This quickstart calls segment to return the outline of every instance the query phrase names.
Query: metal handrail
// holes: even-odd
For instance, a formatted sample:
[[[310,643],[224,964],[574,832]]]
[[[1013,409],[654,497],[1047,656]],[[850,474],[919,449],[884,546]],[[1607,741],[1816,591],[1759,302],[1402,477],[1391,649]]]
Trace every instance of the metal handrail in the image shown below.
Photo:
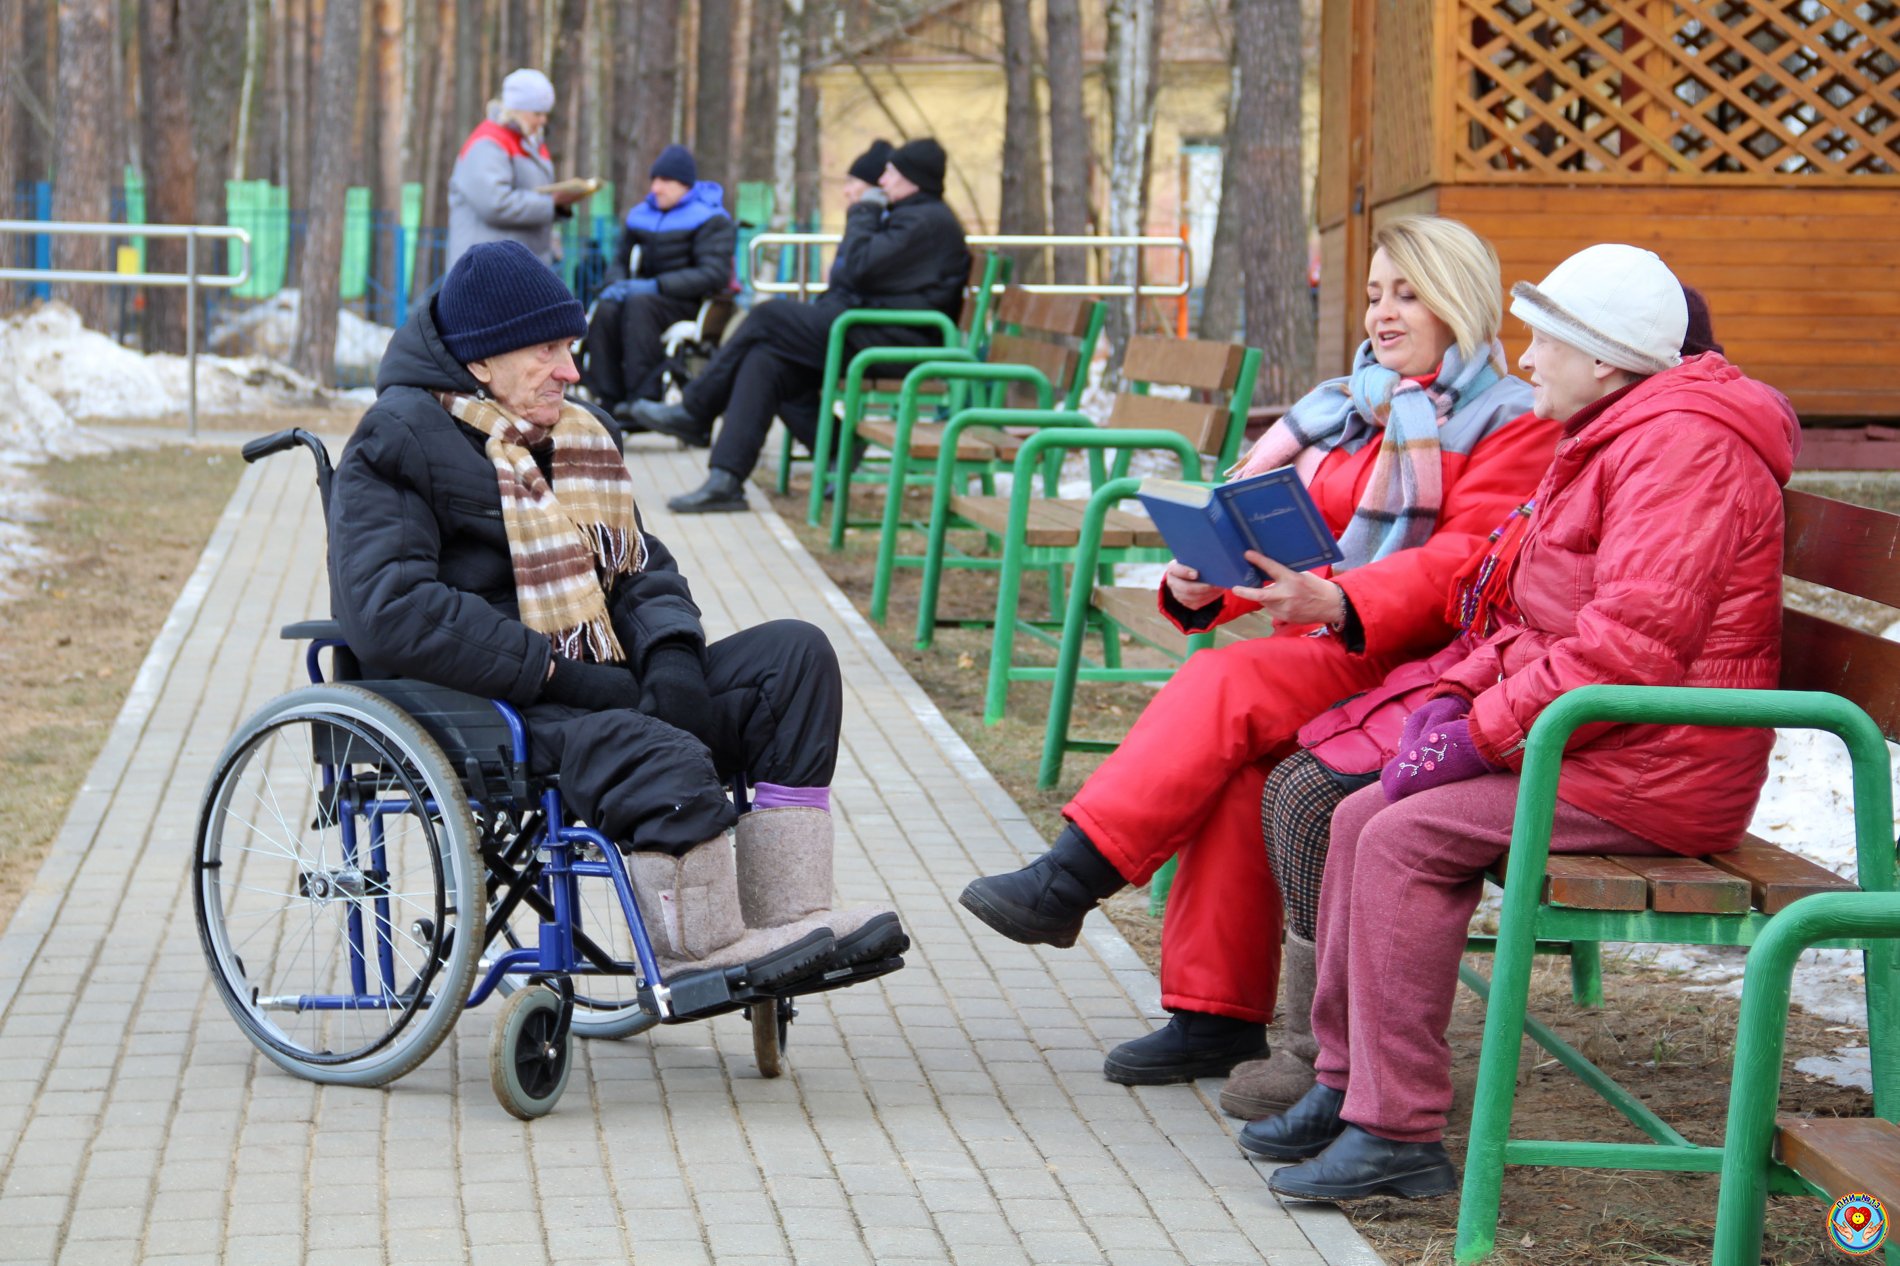
[[[188,369],[188,435],[197,435],[196,326],[196,293],[199,286],[228,289],[242,285],[251,275],[251,235],[246,229],[230,226],[103,223],[0,219],[0,234],[182,238],[186,244],[186,260],[184,273],[121,272],[93,270],[0,268],[0,281],[176,287],[186,288],[186,334]],[[240,243],[240,266],[237,272],[201,275],[197,267],[197,243],[200,238],[231,240]]]
[[[1084,247],[1098,249],[1135,249],[1136,268],[1134,286],[1117,283],[1034,283],[1021,285],[1021,289],[1034,293],[1181,298],[1190,292],[1192,272],[1191,246],[1184,238],[1173,236],[1129,235],[1048,235],[980,234],[966,236],[968,246],[990,248]],[[797,278],[793,281],[766,280],[760,272],[762,250],[774,246],[832,246],[842,241],[842,233],[768,232],[755,235],[748,244],[748,273],[755,291],[765,294],[797,294],[803,299],[828,287],[810,278],[808,251],[796,250]],[[1169,248],[1179,253],[1179,282],[1166,285],[1152,285],[1144,283],[1142,259],[1146,247]]]

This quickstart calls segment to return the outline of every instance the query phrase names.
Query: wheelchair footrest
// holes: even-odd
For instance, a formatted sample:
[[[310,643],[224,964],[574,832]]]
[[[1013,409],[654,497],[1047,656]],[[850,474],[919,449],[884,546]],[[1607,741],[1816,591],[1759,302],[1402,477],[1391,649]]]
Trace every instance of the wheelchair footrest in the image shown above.
[[[776,997],[795,997],[842,988],[893,973],[905,966],[905,961],[899,954],[885,958],[856,964],[810,977],[773,992]]]

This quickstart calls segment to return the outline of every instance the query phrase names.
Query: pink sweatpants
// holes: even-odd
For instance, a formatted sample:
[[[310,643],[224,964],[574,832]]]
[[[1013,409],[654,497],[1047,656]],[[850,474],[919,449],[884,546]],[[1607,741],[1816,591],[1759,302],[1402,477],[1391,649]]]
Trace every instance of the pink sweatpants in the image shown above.
[[[1317,983],[1312,1015],[1318,1081],[1346,1093],[1341,1117],[1380,1137],[1412,1143],[1441,1140],[1451,1100],[1451,1053],[1446,1037],[1469,921],[1481,895],[1483,871],[1509,851],[1519,779],[1516,774],[1493,774],[1438,787],[1390,804],[1377,784],[1349,795],[1336,809],[1321,891],[1317,929]],[[1553,853],[1664,854],[1668,851],[1559,800],[1551,846]]]

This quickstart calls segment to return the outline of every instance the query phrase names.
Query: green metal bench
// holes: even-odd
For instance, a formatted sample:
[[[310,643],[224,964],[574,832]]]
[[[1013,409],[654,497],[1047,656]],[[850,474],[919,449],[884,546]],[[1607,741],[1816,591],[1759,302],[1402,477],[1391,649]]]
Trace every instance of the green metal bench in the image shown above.
[[[1603,941],[1750,946],[1757,943],[1778,916],[1812,894],[1855,894],[1857,885],[1760,839],[1706,859],[1548,856],[1562,748],[1576,727],[1597,721],[1821,729],[1841,736],[1851,757],[1859,890],[1883,895],[1895,891],[1895,846],[1887,739],[1900,734],[1900,644],[1791,608],[1784,613],[1781,689],[1770,691],[1592,686],[1568,693],[1545,710],[1529,736],[1510,852],[1502,869],[1503,902],[1489,983],[1465,968],[1460,977],[1488,1002],[1460,1211],[1456,1260],[1477,1262],[1493,1249],[1504,1166],[1516,1164],[1717,1173],[1726,1149],[1694,1145],[1525,1011],[1534,954],[1556,951],[1570,955],[1574,996],[1583,1006],[1602,1003],[1598,948]],[[1787,493],[1786,575],[1842,593],[1900,607],[1900,517],[1792,490]],[[1509,1138],[1520,1047],[1528,1034],[1654,1141],[1638,1144]],[[1899,955],[1895,942],[1850,939],[1825,942],[1867,951],[1866,981],[1877,1115],[1890,1123],[1900,1109]],[[1737,1049],[1780,1048],[1783,1019],[1758,1007],[1745,1013]],[[1777,1170],[1769,1174],[1779,1190],[1808,1190]],[[1760,1159],[1753,1142],[1739,1164]]]

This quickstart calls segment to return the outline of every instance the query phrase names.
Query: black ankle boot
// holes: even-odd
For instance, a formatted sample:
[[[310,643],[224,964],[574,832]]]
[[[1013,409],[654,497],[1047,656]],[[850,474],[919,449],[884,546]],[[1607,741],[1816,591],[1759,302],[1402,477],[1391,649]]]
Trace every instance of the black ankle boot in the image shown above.
[[[1020,870],[971,880],[959,898],[960,903],[993,929],[1018,942],[1068,948],[1075,943],[1087,913],[1102,899],[1125,887],[1126,881],[1074,824],[1067,824],[1051,849]]]
[[[1111,1082],[1130,1085],[1154,1085],[1187,1082],[1203,1076],[1224,1076],[1242,1061],[1267,1057],[1264,1024],[1211,1014],[1177,1010],[1167,1025],[1144,1037],[1121,1044],[1105,1060],[1104,1075]]]
[[[666,404],[649,401],[639,401],[634,403],[630,412],[631,420],[654,432],[676,438],[692,447],[708,447],[711,439],[712,422],[699,422],[682,404]]]
[[[1345,1098],[1344,1092],[1316,1083],[1284,1113],[1251,1122],[1240,1131],[1237,1142],[1243,1151],[1254,1157],[1284,1161],[1300,1160],[1314,1156],[1327,1148],[1347,1127],[1339,1115]]]
[[[748,508],[743,483],[738,476],[717,467],[711,467],[705,482],[697,490],[669,499],[667,505],[674,513],[703,513],[744,511]]]
[[[1419,1143],[1393,1141],[1376,1136],[1356,1126],[1348,1125],[1338,1139],[1321,1154],[1301,1164],[1277,1170],[1269,1178],[1270,1191],[1302,1199],[1333,1202],[1358,1199],[1378,1194],[1389,1194],[1415,1200],[1453,1193],[1458,1187],[1458,1177],[1441,1142]]]

